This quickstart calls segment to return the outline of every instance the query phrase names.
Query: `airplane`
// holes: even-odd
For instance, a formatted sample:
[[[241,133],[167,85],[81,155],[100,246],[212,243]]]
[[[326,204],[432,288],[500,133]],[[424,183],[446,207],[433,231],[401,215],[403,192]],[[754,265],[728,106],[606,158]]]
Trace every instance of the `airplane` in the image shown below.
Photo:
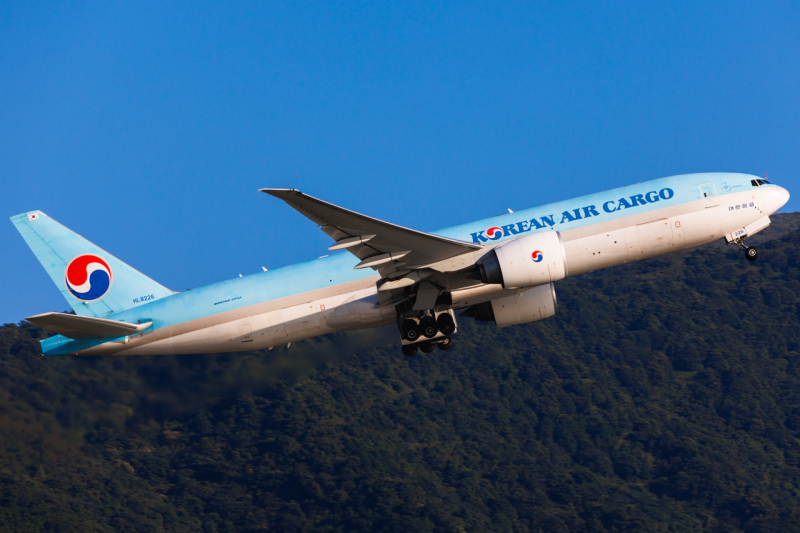
[[[721,239],[740,248],[749,262],[758,259],[759,251],[744,241],[770,224],[770,217],[789,200],[789,191],[757,176],[733,173],[701,173],[664,178],[472,222],[430,233],[402,227],[339,207],[292,189],[260,189],[266,194],[278,198],[314,222],[333,240],[331,255],[292,266],[257,273],[182,292],[171,291],[37,210],[10,218],[76,314],[51,312],[29,317],[29,321],[57,334],[41,341],[42,355],[161,355],[233,352],[267,349],[334,332],[397,324],[402,352],[407,356],[452,348],[459,318],[493,322],[500,328],[546,319],[557,312],[555,283],[563,278],[703,245]]]

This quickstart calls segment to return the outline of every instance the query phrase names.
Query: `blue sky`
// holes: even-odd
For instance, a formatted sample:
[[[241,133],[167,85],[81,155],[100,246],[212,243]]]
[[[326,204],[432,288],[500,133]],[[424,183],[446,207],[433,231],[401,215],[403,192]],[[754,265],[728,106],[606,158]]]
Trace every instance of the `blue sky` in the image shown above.
[[[443,3],[279,2],[94,3],[0,2],[0,210],[6,217],[37,208],[168,287],[180,290],[327,254],[328,237],[283,203],[255,190],[264,187],[290,187],[367,214],[422,230],[430,230],[635,182],[689,172],[715,171],[764,172],[795,194],[784,211],[800,210],[800,9],[797,2],[610,2]],[[9,221],[0,225],[3,272],[0,323],[69,307]]]

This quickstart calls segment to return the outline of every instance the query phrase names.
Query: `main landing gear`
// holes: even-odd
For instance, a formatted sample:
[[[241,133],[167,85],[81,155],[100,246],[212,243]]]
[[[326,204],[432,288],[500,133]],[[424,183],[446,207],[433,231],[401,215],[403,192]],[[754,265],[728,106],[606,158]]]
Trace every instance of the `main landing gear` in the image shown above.
[[[402,348],[402,353],[407,356],[413,356],[419,351],[426,353],[432,353],[437,347],[441,350],[448,350],[453,347],[453,341],[451,337],[446,337],[437,341],[425,341],[420,343],[403,345]]]
[[[398,312],[398,324],[401,336],[402,351],[405,356],[412,356],[418,352],[429,353],[433,352],[437,347],[442,350],[449,350],[453,345],[452,335],[456,332],[456,324],[453,311],[448,308],[421,312],[417,311]]]

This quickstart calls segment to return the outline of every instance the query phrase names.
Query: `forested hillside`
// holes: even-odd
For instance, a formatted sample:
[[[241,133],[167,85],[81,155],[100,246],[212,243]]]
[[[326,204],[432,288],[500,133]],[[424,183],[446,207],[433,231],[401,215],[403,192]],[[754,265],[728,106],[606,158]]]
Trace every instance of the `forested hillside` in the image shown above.
[[[4,531],[202,531],[206,532],[307,531],[555,531],[703,531],[800,532],[800,234],[797,216],[783,216],[759,238],[760,260],[749,264],[734,247],[712,246],[557,282],[559,314],[542,322],[502,329],[462,318],[455,348],[407,358],[400,353],[394,328],[337,335],[262,352],[230,355],[110,358],[39,358],[37,341],[48,333],[27,323],[0,327],[0,528]]]

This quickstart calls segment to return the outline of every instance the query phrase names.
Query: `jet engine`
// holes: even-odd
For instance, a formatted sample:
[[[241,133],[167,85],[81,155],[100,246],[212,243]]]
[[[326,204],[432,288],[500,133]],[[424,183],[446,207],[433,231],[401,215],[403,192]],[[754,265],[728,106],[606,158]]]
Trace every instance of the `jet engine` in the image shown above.
[[[500,284],[506,289],[531,287],[554,282],[564,278],[568,273],[565,251],[559,232],[550,231],[525,236],[515,239],[496,247],[479,261],[480,276],[483,283]]]
[[[540,320],[554,315],[557,311],[557,301],[553,283],[548,283],[486,302],[474,305],[461,314],[462,317],[471,317],[478,321],[493,321],[499,327],[511,326]]]

